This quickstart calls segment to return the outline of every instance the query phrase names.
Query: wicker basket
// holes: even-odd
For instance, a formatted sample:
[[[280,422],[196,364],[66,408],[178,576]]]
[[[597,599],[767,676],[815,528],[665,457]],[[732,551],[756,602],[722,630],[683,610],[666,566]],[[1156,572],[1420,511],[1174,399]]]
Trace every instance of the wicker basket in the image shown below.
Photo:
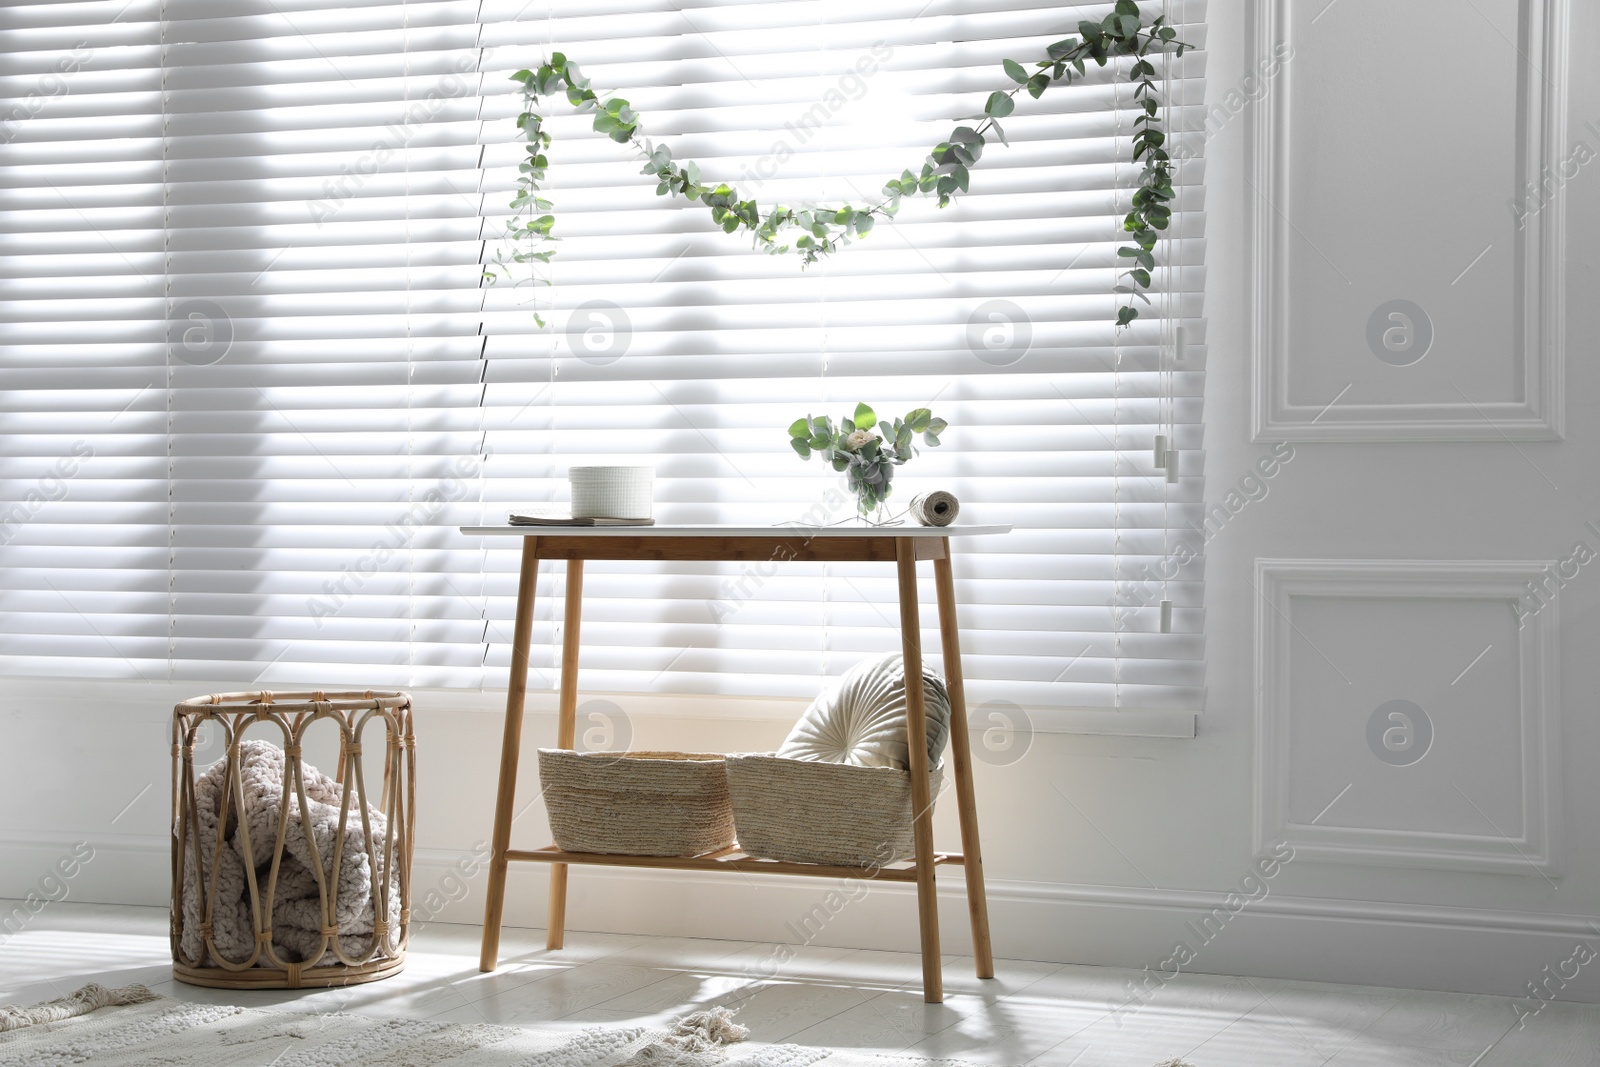
[[[414,816],[415,741],[410,697],[402,692],[230,693],[195,698],[176,705],[173,722],[173,808],[171,937],[175,978],[189,984],[229,989],[341,986],[385,978],[402,970],[408,941]],[[227,756],[209,769],[195,767],[197,740],[203,730],[221,732]],[[328,779],[302,761],[302,746],[308,742],[337,753]],[[281,777],[281,789],[256,791],[262,769]],[[367,776],[362,745],[382,768],[378,782]]]
[[[912,802],[909,772],[895,768],[858,766],[783,758],[768,754],[742,754],[727,757],[727,776],[740,849],[749,854],[780,860],[866,867],[885,865],[914,856]],[[930,771],[930,796],[937,798],[942,784],[942,765]]]
[[[583,753],[560,749],[540,749],[539,758],[541,784],[554,840],[563,851],[654,856],[695,856],[727,848],[734,842],[734,828],[723,755],[673,752]]]

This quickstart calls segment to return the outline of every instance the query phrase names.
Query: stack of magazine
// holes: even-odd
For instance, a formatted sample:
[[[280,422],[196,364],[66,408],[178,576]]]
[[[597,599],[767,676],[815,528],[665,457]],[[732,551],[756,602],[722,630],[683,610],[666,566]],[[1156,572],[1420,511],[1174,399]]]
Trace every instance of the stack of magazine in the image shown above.
[[[654,525],[653,518],[573,517],[569,513],[553,509],[532,509],[525,511],[512,512],[509,516],[509,523],[514,526],[646,526]]]

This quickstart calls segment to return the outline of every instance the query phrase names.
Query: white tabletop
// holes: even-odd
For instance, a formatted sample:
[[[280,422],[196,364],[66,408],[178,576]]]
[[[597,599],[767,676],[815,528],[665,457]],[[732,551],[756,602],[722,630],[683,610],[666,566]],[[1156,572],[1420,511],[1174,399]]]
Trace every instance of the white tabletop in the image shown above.
[[[1010,524],[954,525],[942,527],[927,527],[913,524],[879,527],[852,525],[817,527],[794,523],[763,526],[702,525],[603,526],[529,525],[464,526],[459,528],[463,534],[481,536],[680,537],[769,537],[786,536],[825,537],[883,537],[934,538],[1002,534],[1011,532]]]

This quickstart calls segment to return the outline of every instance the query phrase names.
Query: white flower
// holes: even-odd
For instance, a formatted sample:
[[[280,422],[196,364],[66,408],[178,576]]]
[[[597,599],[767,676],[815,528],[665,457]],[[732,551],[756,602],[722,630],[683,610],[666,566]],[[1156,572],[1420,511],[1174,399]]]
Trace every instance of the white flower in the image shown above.
[[[856,429],[845,437],[843,443],[846,448],[852,451],[857,451],[876,438],[871,432],[865,429]]]

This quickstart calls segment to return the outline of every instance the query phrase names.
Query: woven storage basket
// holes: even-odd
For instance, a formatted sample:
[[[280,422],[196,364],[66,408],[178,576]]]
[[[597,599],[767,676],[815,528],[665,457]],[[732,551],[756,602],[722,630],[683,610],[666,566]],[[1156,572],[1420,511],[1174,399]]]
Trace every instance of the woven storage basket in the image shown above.
[[[723,755],[673,752],[583,753],[560,749],[540,749],[539,756],[541,783],[554,841],[563,851],[656,856],[694,856],[730,847],[735,836]]]
[[[250,692],[208,695],[176,704],[172,725],[173,787],[171,938],[174,976],[184,983],[227,989],[270,989],[352,985],[389,977],[403,968],[409,935],[415,794],[415,743],[411,700],[405,692]],[[196,763],[202,734],[224,745],[225,757],[208,769]],[[282,785],[267,790],[263,767],[281,770]],[[318,773],[305,745],[334,760]]]
[[[854,866],[882,866],[914,855],[910,772],[888,767],[868,767],[784,758],[769,754],[742,754],[727,757],[727,776],[740,849],[748,854],[781,860]],[[937,798],[942,782],[942,765],[930,771],[930,796]]]

